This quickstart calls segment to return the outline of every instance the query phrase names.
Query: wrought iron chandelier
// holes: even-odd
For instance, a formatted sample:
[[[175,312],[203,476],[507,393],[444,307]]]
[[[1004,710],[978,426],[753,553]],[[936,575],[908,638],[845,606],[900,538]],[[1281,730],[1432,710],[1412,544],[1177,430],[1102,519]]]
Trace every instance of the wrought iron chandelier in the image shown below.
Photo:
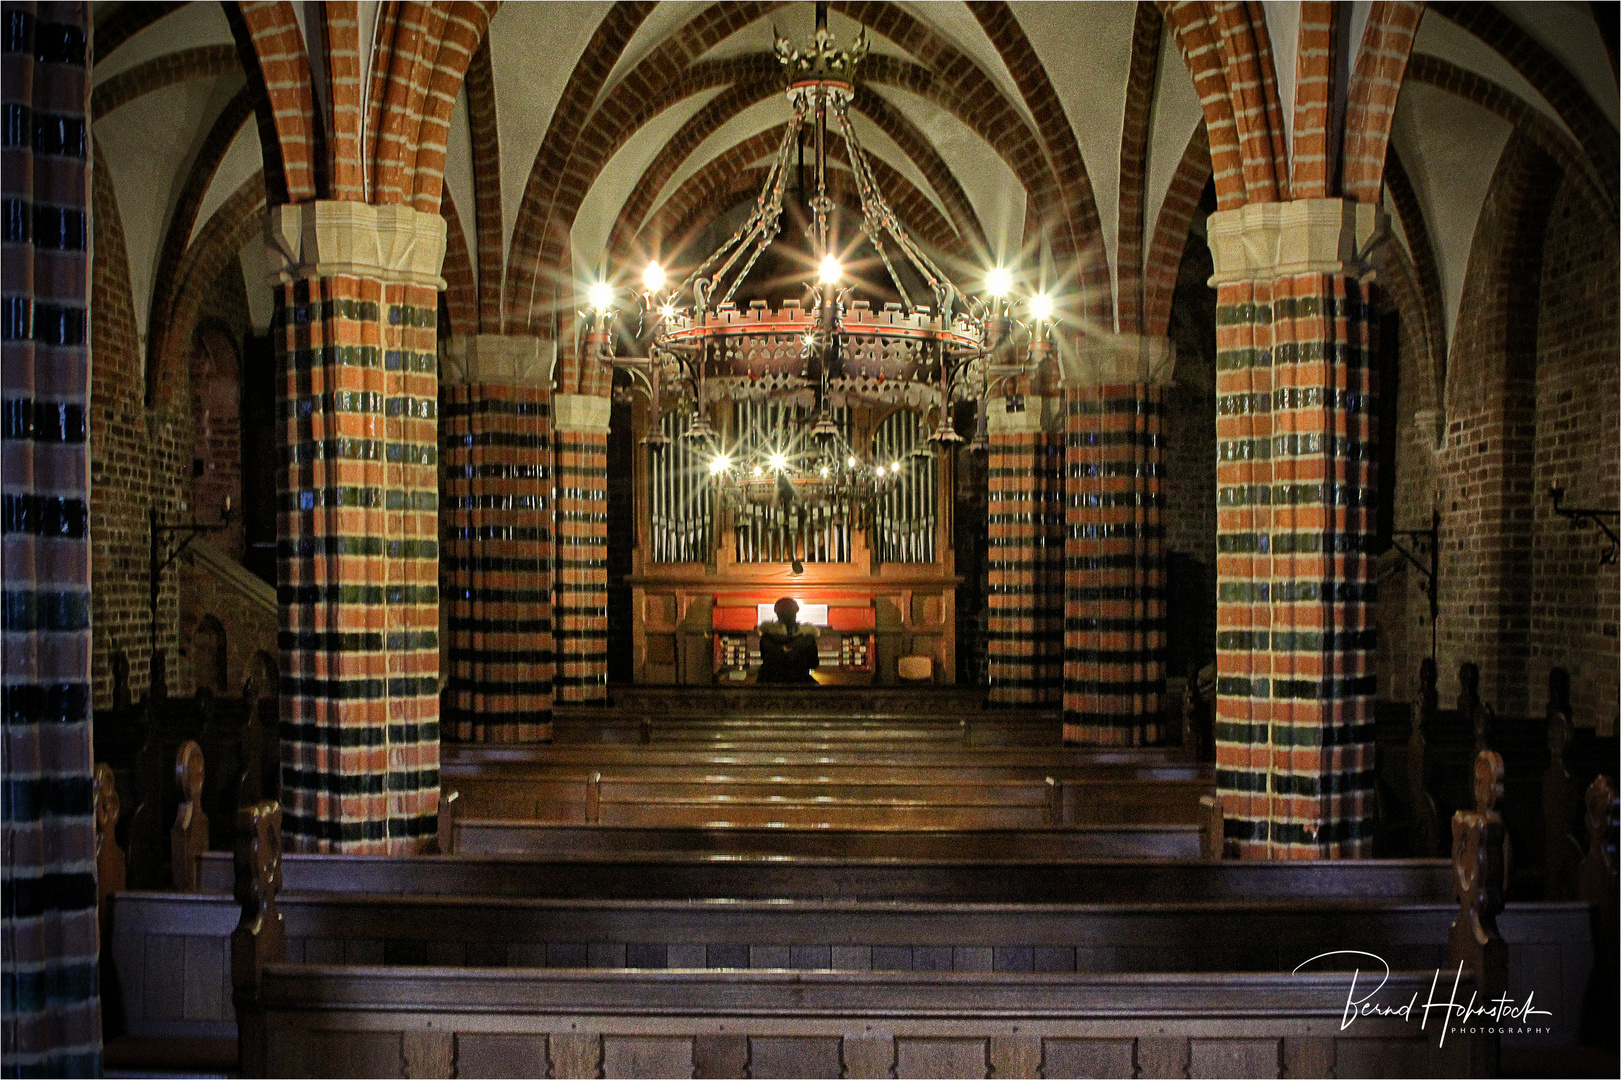
[[[656,416],[686,410],[685,437],[708,445],[710,477],[724,504],[867,504],[895,480],[905,462],[876,460],[852,446],[834,411],[849,404],[900,405],[913,410],[931,433],[916,455],[962,442],[952,423],[953,404],[971,400],[979,403],[977,429],[969,449],[987,448],[984,402],[1018,376],[1035,370],[1051,351],[1055,304],[1044,292],[1022,298],[1023,319],[1015,318],[1014,273],[1001,266],[986,271],[980,296],[970,299],[914,240],[885,198],[850,116],[855,70],[869,49],[864,29],[842,50],[827,29],[827,2],[817,2],[815,39],[802,51],[777,34],[774,51],[788,73],[787,99],[793,112],[755,203],[745,222],[678,283],[655,260],[644,268],[635,326],[620,325],[616,291],[606,280],[588,287],[589,308],[581,312],[585,354],[627,373],[652,404]],[[762,299],[737,307],[737,291],[780,232],[792,154],[804,136],[813,146],[813,183],[805,231],[818,270],[801,298],[773,309]],[[829,136],[834,130],[842,140],[862,212],[860,233],[876,254],[901,300],[878,309],[856,298],[838,253],[828,181]],[[726,450],[705,414],[710,403],[747,398],[789,402],[803,419],[795,430],[749,457]],[[927,304],[914,298],[896,264],[898,255],[927,292]],[[656,424],[644,442],[657,451],[669,441]],[[616,339],[633,341],[633,355],[616,356]]]

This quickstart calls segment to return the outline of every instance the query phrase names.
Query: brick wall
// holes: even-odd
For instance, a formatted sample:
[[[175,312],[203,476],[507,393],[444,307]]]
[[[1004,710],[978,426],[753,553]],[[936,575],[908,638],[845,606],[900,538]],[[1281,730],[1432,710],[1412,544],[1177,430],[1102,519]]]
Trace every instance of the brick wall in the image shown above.
[[[1531,587],[1536,506],[1533,472],[1536,425],[1537,336],[1544,228],[1558,172],[1549,158],[1518,134],[1506,146],[1478,220],[1449,357],[1446,387],[1446,445],[1439,455],[1442,524],[1441,609],[1438,660],[1442,700],[1456,697],[1458,665],[1465,660],[1480,664],[1482,696],[1504,714],[1523,715],[1532,709],[1529,668]]]
[[[166,522],[218,520],[228,494],[236,511],[232,526],[210,539],[236,558],[242,553],[239,344],[248,327],[245,285],[236,266],[218,276],[199,306],[201,330],[189,365],[178,365],[150,406],[145,399],[144,350],[134,317],[124,236],[108,170],[98,162],[93,202],[95,237],[92,309],[93,381],[91,411],[93,634],[94,706],[100,710],[112,706],[112,656],[121,651],[130,660],[131,694],[137,699],[147,692],[149,680],[149,508],[156,503]],[[201,569],[172,564],[164,573],[158,613],[158,645],[168,653],[167,681],[170,694],[189,695],[196,685],[188,643],[201,620],[212,615],[225,630],[229,689],[238,689],[257,650],[275,654],[275,620]]]
[[[1432,511],[1441,505],[1438,496],[1438,432],[1440,420],[1432,359],[1427,351],[1419,311],[1403,302],[1399,304],[1395,430],[1380,430],[1380,440],[1394,439],[1396,481],[1394,491],[1394,529],[1424,529],[1430,527]],[[1417,702],[1419,662],[1429,654],[1431,634],[1427,596],[1422,592],[1423,575],[1393,551],[1381,558],[1378,654],[1379,698],[1386,701]],[[1425,555],[1416,544],[1404,539],[1403,544],[1423,560]],[[1395,268],[1381,274],[1381,283],[1392,278],[1399,270]],[[1392,301],[1393,288],[1385,294]]]
[[[160,407],[149,410],[144,400],[143,347],[136,330],[122,225],[106,164],[98,159],[94,173],[93,208],[94,248],[91,317],[93,383],[91,409],[92,663],[95,709],[112,706],[112,655],[122,651],[130,661],[132,695],[138,698],[147,692],[149,656],[149,508],[155,502],[170,520],[178,515],[191,458],[190,417],[167,403],[190,397],[183,372]],[[178,579],[170,574],[159,597],[158,643],[171,657],[169,680],[172,687],[178,675],[172,663],[177,639]]]
[[[1169,333],[1176,351],[1174,382],[1165,392],[1164,448],[1165,462],[1165,550],[1190,555],[1206,565],[1213,565],[1216,527],[1215,428],[1215,291],[1206,284],[1212,273],[1212,262],[1202,225],[1189,234],[1172,302]]]
[[[1557,664],[1572,673],[1572,708],[1578,724],[1594,723],[1615,730],[1618,696],[1618,566],[1598,564],[1605,541],[1594,527],[1579,531],[1553,513],[1547,490],[1555,482],[1566,488],[1565,506],[1617,508],[1618,412],[1618,258],[1615,222],[1587,200],[1584,185],[1567,178],[1554,196],[1549,214],[1542,266],[1536,362],[1534,512],[1528,670],[1530,709],[1539,713],[1545,706],[1547,670]]]

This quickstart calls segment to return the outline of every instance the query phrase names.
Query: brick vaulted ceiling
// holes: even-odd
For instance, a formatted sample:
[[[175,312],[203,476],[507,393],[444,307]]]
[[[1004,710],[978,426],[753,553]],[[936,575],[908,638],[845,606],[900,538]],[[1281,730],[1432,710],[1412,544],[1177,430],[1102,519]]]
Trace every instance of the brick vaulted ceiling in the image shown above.
[[[1202,108],[1178,33],[1179,6],[1138,3],[833,2],[830,28],[844,41],[865,25],[874,48],[861,73],[856,125],[903,217],[965,279],[988,263],[1019,260],[1036,276],[1062,264],[1081,268],[1071,308],[1097,326],[1163,334],[1170,286],[1198,192],[1211,172]],[[455,331],[512,332],[540,326],[576,283],[648,254],[669,257],[681,236],[746,203],[787,108],[771,46],[773,27],[796,39],[811,33],[811,3],[594,2],[505,3],[468,67],[451,119],[442,207],[453,232],[446,270]],[[1440,334],[1450,334],[1485,190],[1511,132],[1518,127],[1563,165],[1589,176],[1604,205],[1615,208],[1617,93],[1614,65],[1588,4],[1430,4],[1420,24],[1393,125],[1384,202]],[[252,182],[265,165],[234,24],[248,4],[95,4],[94,134],[97,168],[109,173],[124,234],[135,319],[149,366],[166,347],[183,283],[199,259],[218,264],[220,243],[240,241],[251,303],[264,309],[253,229],[217,216],[263,214]],[[1309,5],[1264,4],[1281,99],[1293,101],[1296,28]],[[1359,40],[1375,3],[1343,5],[1344,35]],[[378,5],[359,4],[362,42],[374,32]],[[290,5],[302,27],[313,5]]]

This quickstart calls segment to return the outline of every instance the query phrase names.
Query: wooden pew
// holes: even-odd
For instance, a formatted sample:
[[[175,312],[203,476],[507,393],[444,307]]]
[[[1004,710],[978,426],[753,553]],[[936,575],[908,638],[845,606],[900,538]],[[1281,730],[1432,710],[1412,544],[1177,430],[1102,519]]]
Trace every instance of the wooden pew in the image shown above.
[[[1495,1064],[1491,1037],[1454,1032],[1444,1039],[1396,1018],[1362,1017],[1341,1031],[1348,979],[1342,975],[1103,976],[999,973],[968,978],[938,973],[480,971],[437,969],[408,973],[385,968],[269,965],[261,979],[265,1058],[244,1061],[245,1076],[841,1076],[1018,1077],[1055,1076],[1278,1076],[1421,1076],[1487,1076]],[[1388,1007],[1429,991],[1430,972],[1395,974],[1378,997]],[[1474,986],[1466,975],[1457,989],[1466,1001]]]
[[[565,765],[470,770],[451,766],[440,775],[462,793],[464,816],[513,820],[630,824],[691,824],[725,819],[739,824],[766,821],[806,824],[903,824],[912,819],[944,826],[1025,826],[1039,824],[1154,824],[1199,821],[1201,798],[1214,792],[1213,778],[1197,773],[1146,778],[1081,769],[1052,771],[1079,775],[1053,775],[1033,767],[974,767],[955,763],[912,767],[810,764],[764,765],[703,762],[671,765],[641,763],[593,768]],[[724,816],[707,808],[714,803],[728,803],[735,812]],[[772,806],[794,809],[789,817],[764,813]],[[742,816],[748,806],[759,806],[753,817]],[[816,807],[830,807],[831,815],[817,814]]]
[[[465,820],[456,821],[454,849],[458,854],[511,855],[568,859],[588,854],[699,852],[715,856],[759,855],[835,858],[910,858],[999,857],[1050,860],[1101,858],[1218,858],[1219,849],[1212,850],[1208,824],[1082,826],[993,829],[870,828],[678,827],[549,824],[526,821]]]
[[[307,963],[559,968],[744,968],[980,972],[1023,971],[1096,972],[1285,971],[1321,953],[1343,948],[1372,951],[1408,967],[1445,967],[1447,934],[1459,908],[1455,903],[1398,903],[1370,899],[1059,905],[805,901],[610,901],[285,893],[278,899],[290,960]],[[217,1036],[229,1030],[227,938],[239,917],[239,904],[222,894],[120,893],[115,899],[114,959],[133,1029],[143,1033]],[[1582,904],[1537,905],[1505,911],[1498,922],[1511,948],[1508,986],[1522,1002],[1529,989],[1561,1026],[1557,1037],[1573,1042],[1592,954],[1586,934],[1590,909]]]
[[[1321,899],[1367,899],[1443,903],[1453,898],[1452,866],[1448,860],[1213,861],[1201,860],[1068,860],[939,858],[713,857],[700,853],[624,856],[591,853],[568,859],[491,856],[353,856],[285,854],[281,860],[286,892],[638,900],[724,898],[746,900],[813,899],[953,901],[968,903],[1128,903],[1150,897],[1168,901],[1275,901]],[[233,886],[232,855],[215,851],[198,858],[199,892],[228,893]]]

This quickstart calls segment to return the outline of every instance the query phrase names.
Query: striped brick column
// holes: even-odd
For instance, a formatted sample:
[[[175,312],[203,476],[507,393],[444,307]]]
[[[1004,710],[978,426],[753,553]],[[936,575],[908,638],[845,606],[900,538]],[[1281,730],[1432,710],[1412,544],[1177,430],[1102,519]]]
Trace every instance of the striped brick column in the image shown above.
[[[1247,857],[1358,856],[1370,851],[1373,808],[1375,567],[1367,551],[1375,515],[1375,352],[1368,312],[1368,282],[1355,254],[1373,231],[1374,210],[1332,198],[1250,206],[1211,215],[1210,236],[1218,286],[1217,779],[1227,817],[1227,840]]]
[[[482,742],[543,742],[551,740],[554,661],[551,599],[552,511],[551,382],[555,345],[534,337],[483,335],[447,340],[440,367],[440,443],[443,462],[441,578],[447,642],[444,734],[449,740]]]
[[[556,545],[553,616],[557,658],[556,701],[572,703],[606,702],[607,602],[607,440],[611,403],[607,395],[558,393],[553,404]]]
[[[1066,503],[1064,682],[1064,741],[1099,747],[1155,744],[1163,735],[1165,628],[1162,465],[1163,394],[1172,374],[1172,355],[1168,340],[1120,336],[1083,338],[1075,361],[1065,373]]]
[[[89,4],[7,4],[4,11],[3,94],[4,293],[0,319],[0,380],[3,384],[3,437],[0,441],[3,506],[0,559],[3,570],[3,763],[5,791],[0,842],[0,949],[4,965],[4,1009],[0,1016],[0,1055],[6,1075],[93,1076],[101,1072],[90,680],[90,489],[86,415],[90,390],[88,217],[89,177],[87,40]]]
[[[294,851],[389,853],[418,851],[435,832],[439,781],[437,293],[445,240],[444,219],[396,205],[320,202],[272,208],[267,221],[267,247],[281,280],[273,322],[279,378],[278,583],[282,677],[280,691],[283,823],[288,845]]]
[[[1005,705],[1028,704],[1042,700],[1049,676],[1042,640],[1048,617],[1043,593],[1047,583],[1045,517],[1048,484],[1042,478],[1046,437],[1042,429],[1044,400],[1038,395],[1011,398],[1015,411],[1008,411],[1009,397],[992,397],[987,401],[988,463],[988,582],[987,615],[988,702]]]

